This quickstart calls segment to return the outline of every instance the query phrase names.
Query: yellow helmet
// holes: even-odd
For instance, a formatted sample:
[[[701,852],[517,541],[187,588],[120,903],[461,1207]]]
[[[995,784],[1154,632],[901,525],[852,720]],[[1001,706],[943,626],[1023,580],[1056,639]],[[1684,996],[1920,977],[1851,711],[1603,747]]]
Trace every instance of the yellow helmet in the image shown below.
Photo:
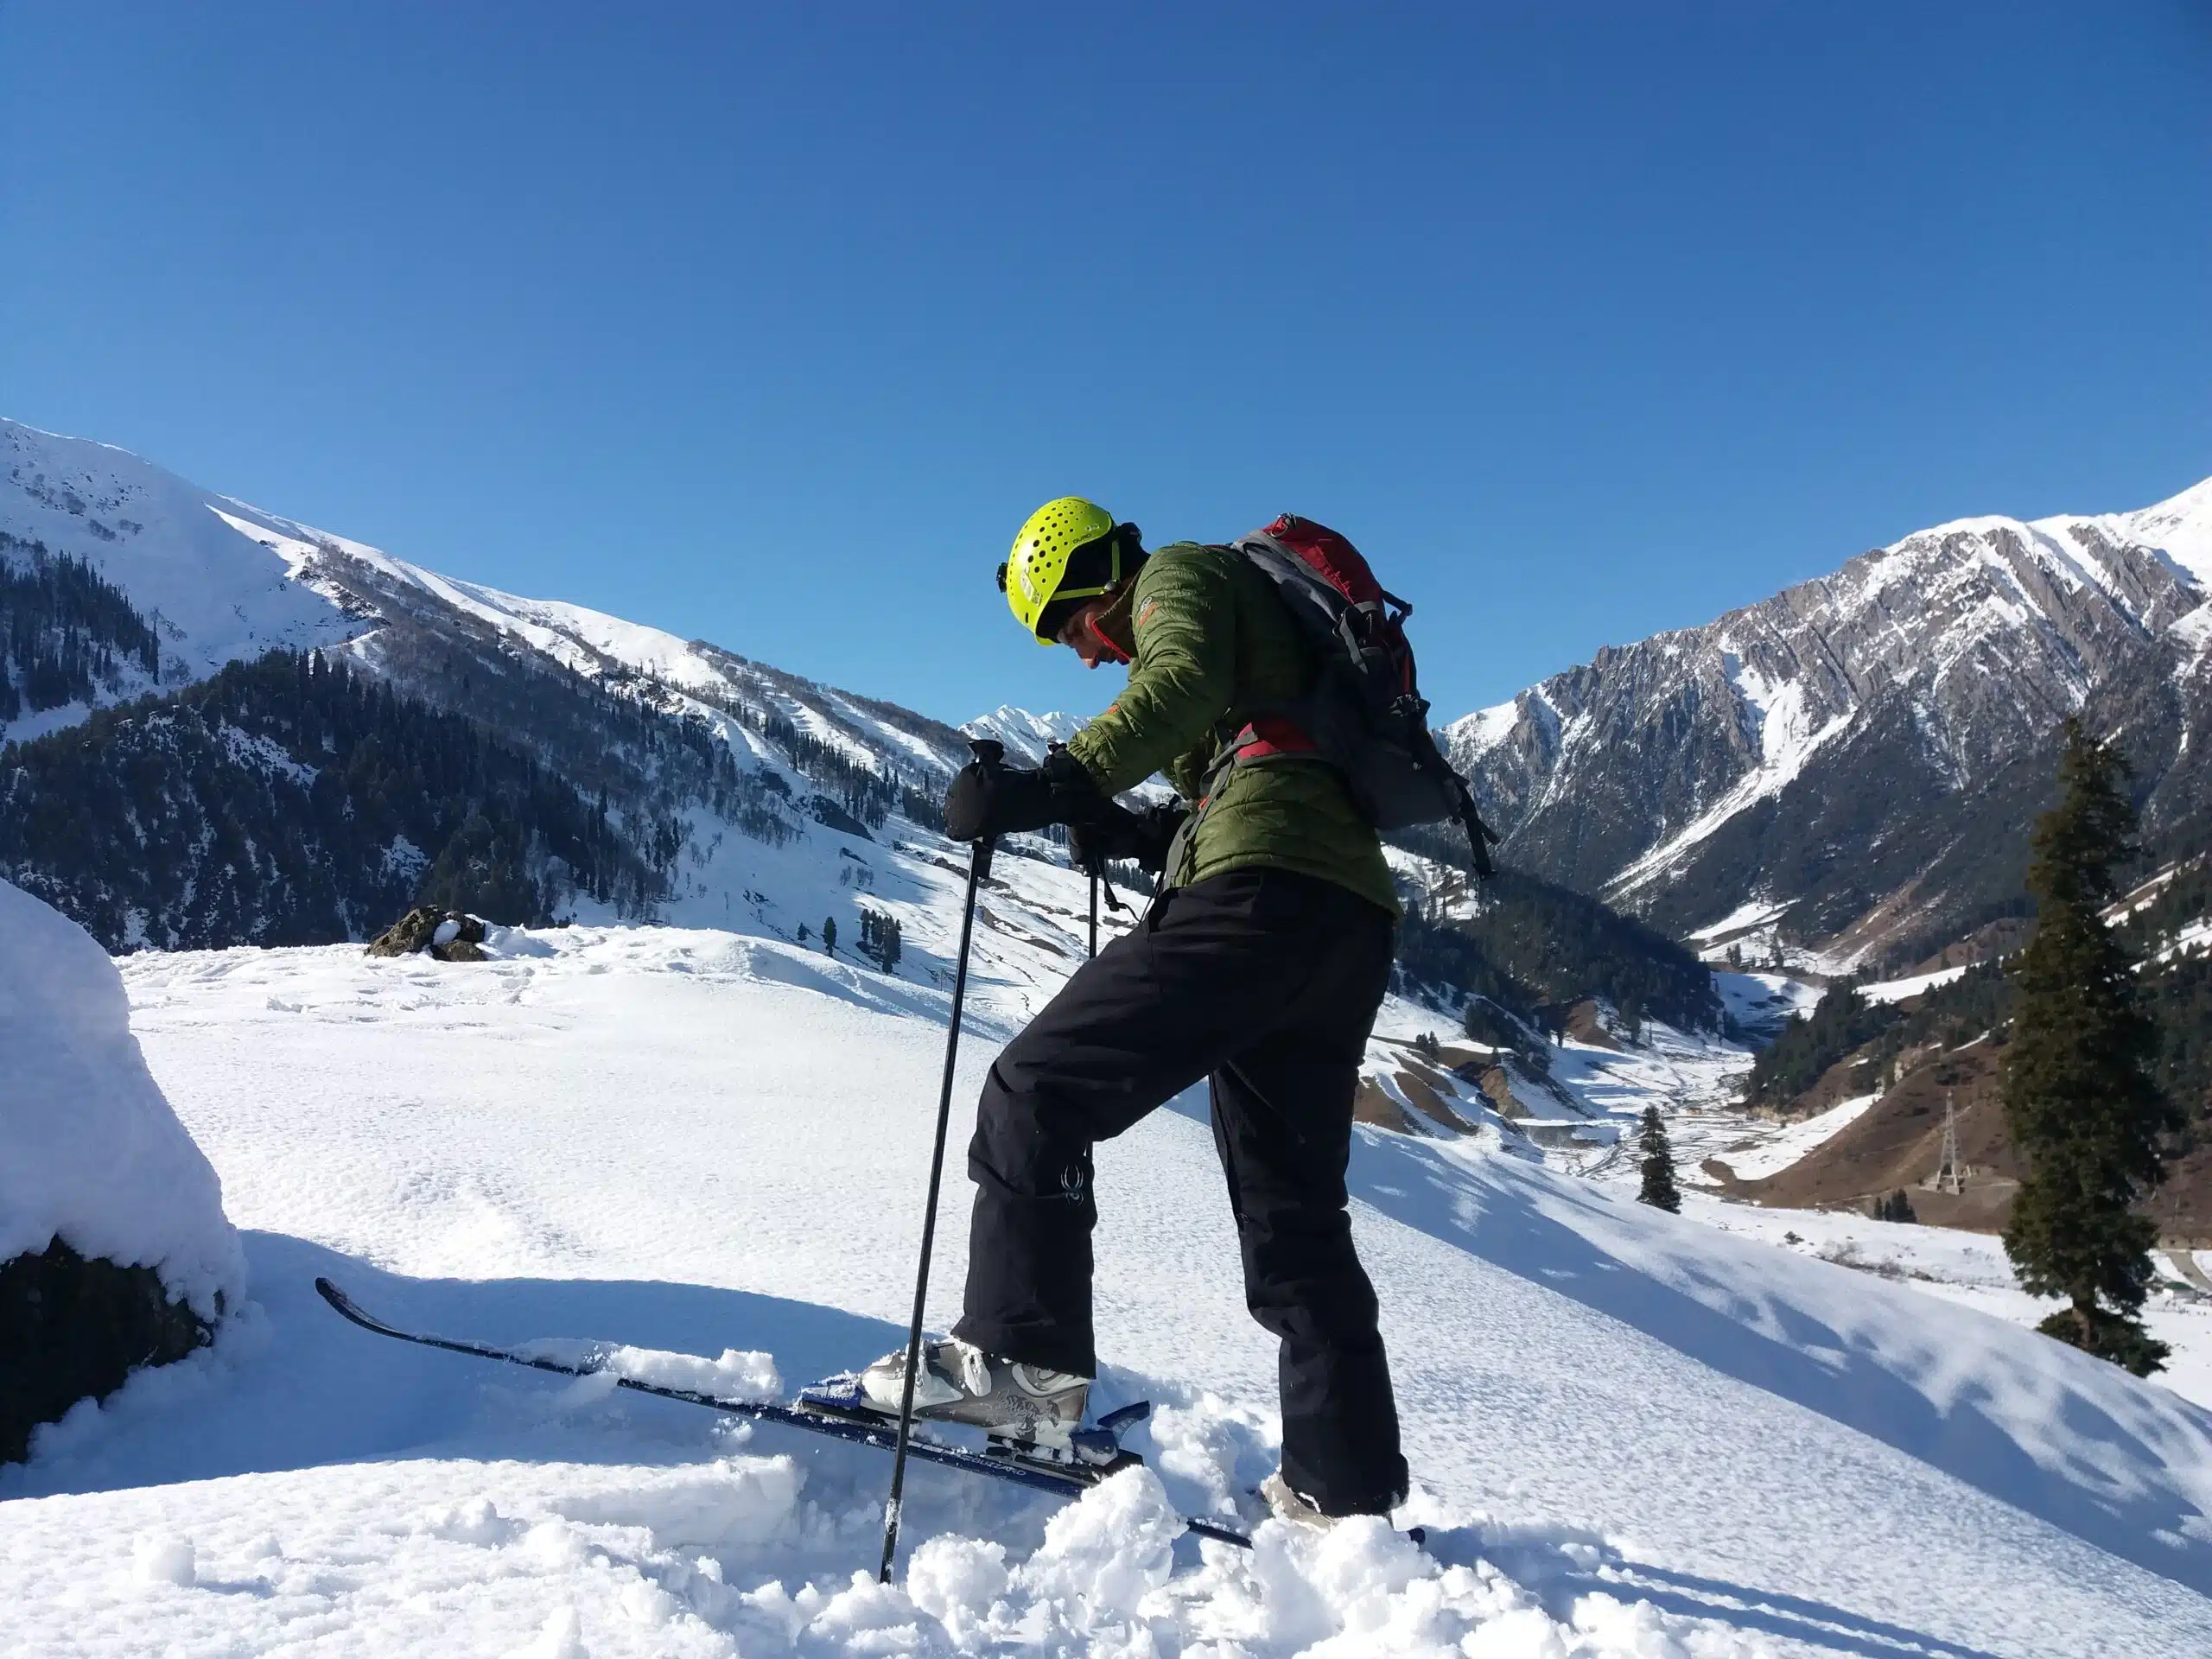
[[[999,567],[999,582],[1016,620],[1045,646],[1056,642],[1040,626],[1052,602],[1096,597],[1121,577],[1122,565],[1122,542],[1115,519],[1103,508],[1082,498],[1065,497],[1050,501],[1030,516],[1016,536],[1008,561]],[[1078,580],[1086,585],[1062,586],[1069,578],[1071,561],[1096,549],[1104,557],[1084,557]]]

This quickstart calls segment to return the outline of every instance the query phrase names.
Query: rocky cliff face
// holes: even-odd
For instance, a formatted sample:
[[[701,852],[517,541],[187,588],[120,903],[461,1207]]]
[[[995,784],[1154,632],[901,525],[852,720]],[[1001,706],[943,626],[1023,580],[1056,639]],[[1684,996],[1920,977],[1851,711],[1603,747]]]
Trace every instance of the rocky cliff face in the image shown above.
[[[1782,924],[1800,939],[1828,940],[1890,904],[1902,914],[1927,906],[1904,892],[1974,829],[1965,804],[2013,764],[2038,753],[2063,717],[2142,671],[2170,688],[2158,718],[2130,738],[2164,754],[2185,748],[2184,710],[2204,701],[2188,690],[2206,672],[2207,598],[2212,595],[2212,480],[2137,514],[2037,520],[1973,518],[1924,531],[1713,623],[1614,649],[1446,728],[1449,752],[1471,777],[1512,861],[1632,907],[1677,934]],[[1897,935],[1877,927],[1853,944],[1862,956]],[[2138,687],[2137,707],[2162,702]]]

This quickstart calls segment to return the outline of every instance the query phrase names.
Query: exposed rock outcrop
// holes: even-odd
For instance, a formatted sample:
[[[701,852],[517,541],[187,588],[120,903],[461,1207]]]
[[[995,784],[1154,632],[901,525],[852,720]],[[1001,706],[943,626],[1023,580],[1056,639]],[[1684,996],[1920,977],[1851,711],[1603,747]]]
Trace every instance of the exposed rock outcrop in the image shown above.
[[[486,937],[486,925],[483,919],[434,906],[413,907],[368,944],[366,950],[372,956],[392,957],[426,953],[442,962],[478,962],[486,959],[481,947]]]
[[[155,1268],[82,1256],[57,1237],[41,1253],[21,1255],[0,1266],[0,1463],[23,1459],[35,1427],[60,1419],[81,1398],[103,1397],[121,1385],[133,1368],[172,1363],[212,1340],[213,1325],[171,1294]]]
[[[23,1459],[37,1425],[59,1419],[79,1401],[112,1393],[136,1367],[172,1362],[206,1343],[245,1289],[245,1266],[238,1236],[222,1211],[220,1181],[152,1079],[130,1028],[130,1008],[116,965],[83,929],[13,886],[0,880],[0,1462]]]

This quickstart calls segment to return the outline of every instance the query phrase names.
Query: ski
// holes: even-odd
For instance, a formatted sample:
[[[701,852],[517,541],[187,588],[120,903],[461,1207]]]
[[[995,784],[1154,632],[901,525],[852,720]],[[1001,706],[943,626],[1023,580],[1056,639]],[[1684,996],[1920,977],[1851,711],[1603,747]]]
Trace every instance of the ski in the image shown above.
[[[896,1447],[896,1424],[880,1419],[772,1402],[735,1401],[616,1375],[612,1380],[620,1388],[888,1452]],[[1050,1465],[951,1446],[914,1432],[909,1439],[908,1456],[1067,1498],[1077,1497],[1105,1475],[1142,1460],[1123,1449],[1112,1462],[1090,1467],[1079,1463]],[[401,1328],[368,1314],[331,1280],[320,1276],[314,1281],[317,1293],[342,1318],[374,1335],[575,1378],[607,1375],[595,1368]],[[1251,1546],[1249,1535],[1215,1521],[1185,1516],[1185,1529],[1198,1536],[1244,1548]],[[1127,1407],[1101,1425],[1106,1428],[1134,1420],[1135,1408]]]

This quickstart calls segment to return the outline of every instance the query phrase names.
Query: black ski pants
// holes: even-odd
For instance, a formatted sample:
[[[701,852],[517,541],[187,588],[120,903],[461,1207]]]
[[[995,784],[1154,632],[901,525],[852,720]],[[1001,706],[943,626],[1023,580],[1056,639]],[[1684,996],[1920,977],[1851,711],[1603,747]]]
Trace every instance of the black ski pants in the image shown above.
[[[1352,1246],[1345,1182],[1358,1064],[1387,984],[1393,952],[1391,920],[1379,907],[1330,882],[1282,871],[1246,869],[1162,893],[1141,924],[1084,964],[992,1065],[968,1156],[976,1193],[964,1312],[955,1334],[1002,1357],[1094,1376],[1092,1146],[1120,1134],[1202,1077],[1210,1077],[1212,1127],[1239,1235],[1248,1307],[1279,1340],[1284,1473],[1289,1484],[1331,1513],[1385,1512],[1403,1495],[1408,1477],[1374,1292]]]

